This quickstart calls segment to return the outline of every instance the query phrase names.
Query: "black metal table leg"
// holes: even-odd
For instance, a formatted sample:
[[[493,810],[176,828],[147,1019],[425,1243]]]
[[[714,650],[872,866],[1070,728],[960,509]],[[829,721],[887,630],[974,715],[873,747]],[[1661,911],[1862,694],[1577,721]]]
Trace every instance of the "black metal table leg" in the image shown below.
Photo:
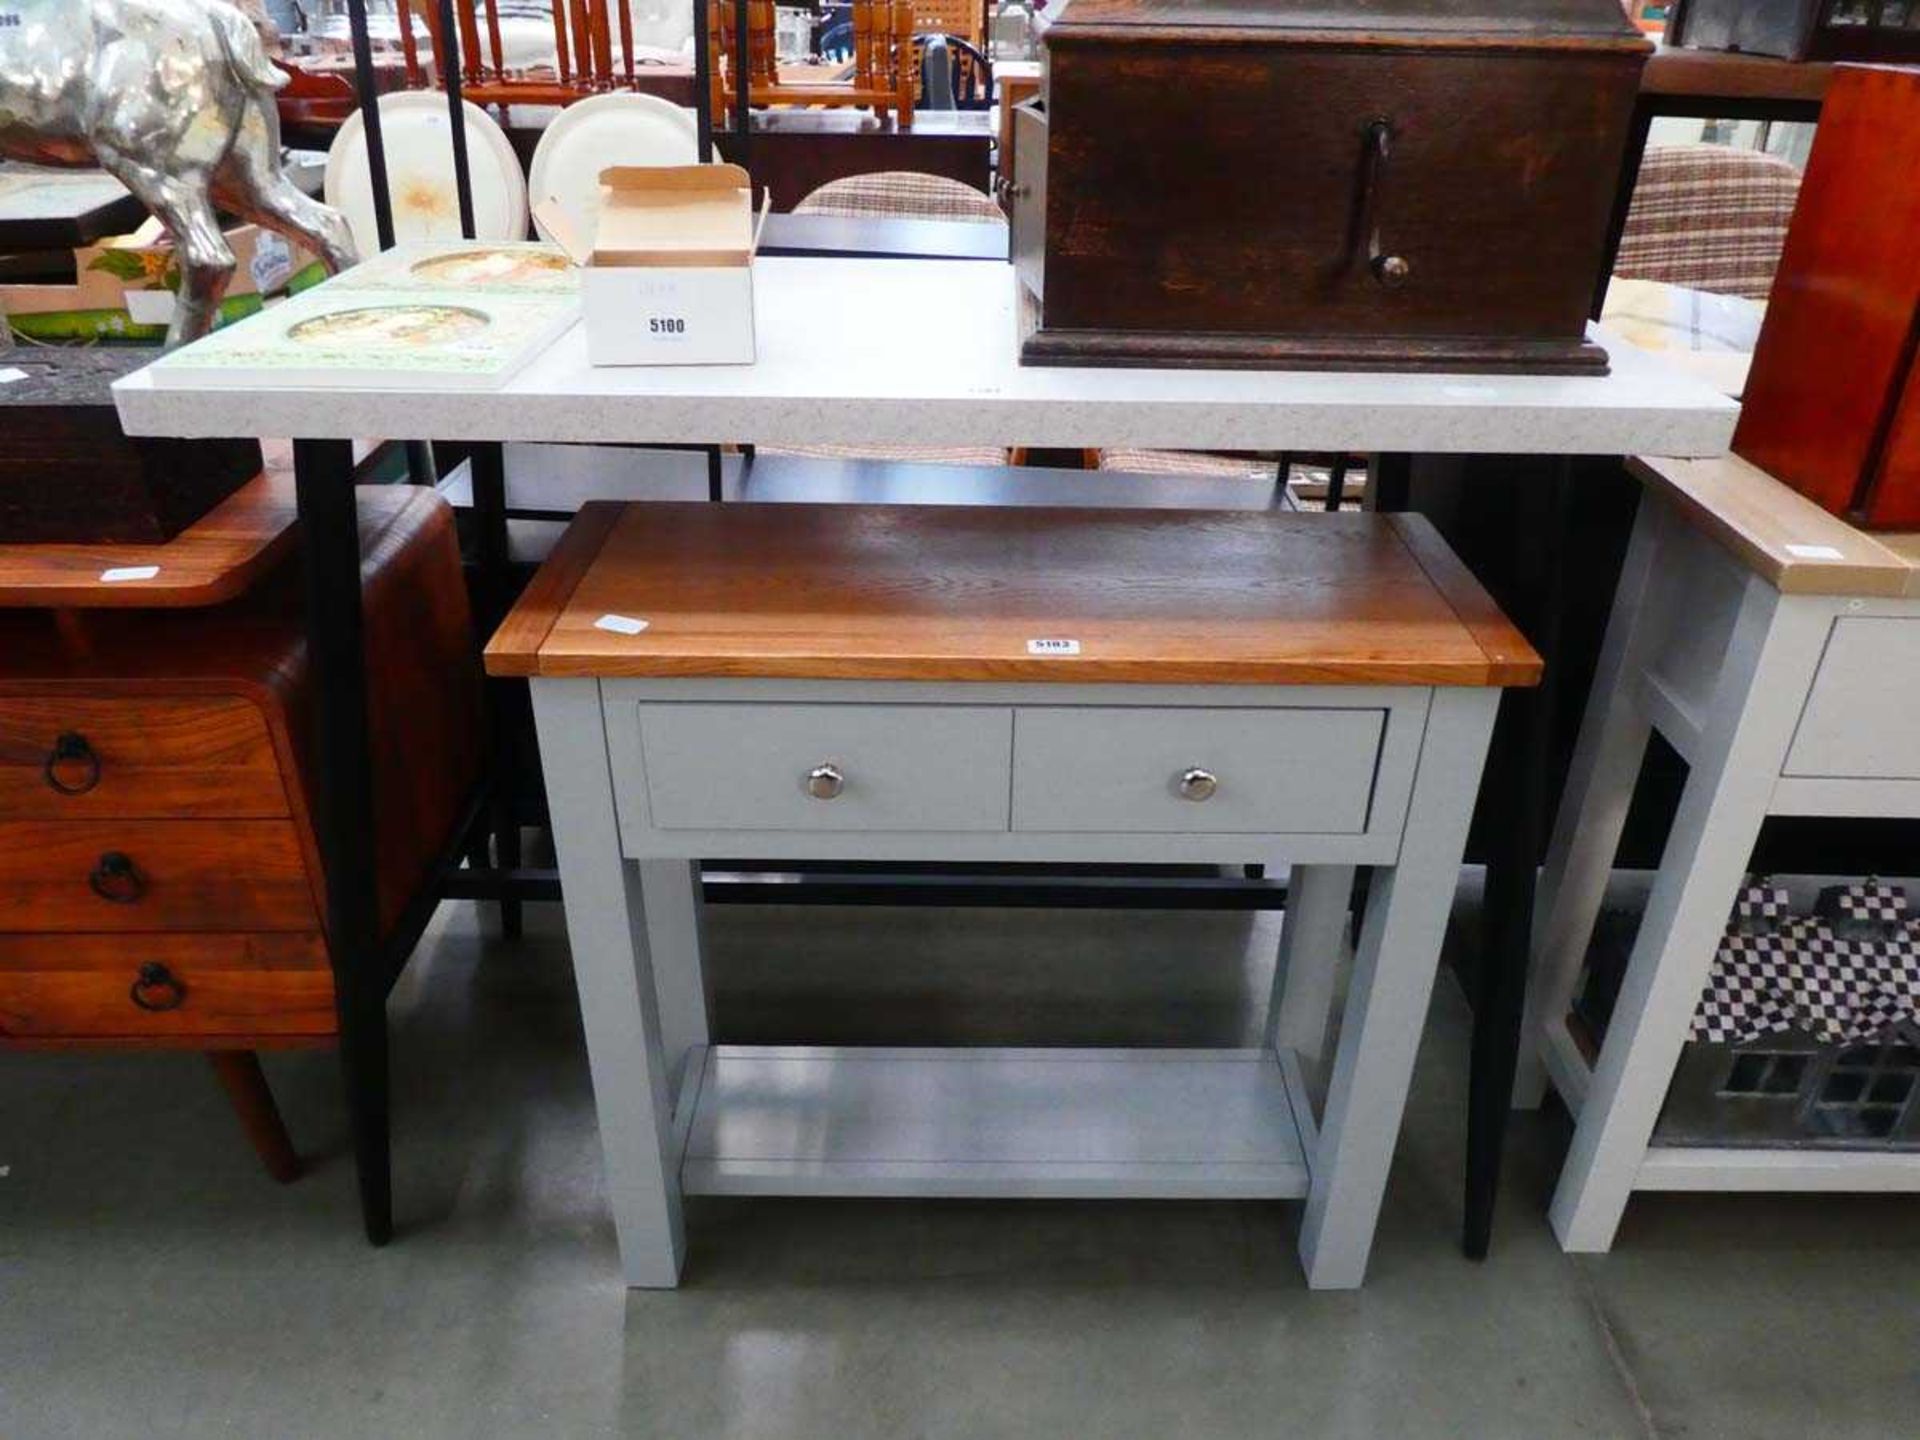
[[[512,598],[509,540],[503,447],[495,442],[475,445],[469,460],[475,525],[478,625],[483,640],[502,622]],[[522,771],[519,752],[518,681],[488,680],[487,687],[490,715],[493,841],[497,866],[504,871],[517,870],[523,861],[516,784]],[[506,939],[518,939],[523,932],[523,905],[520,899],[504,895],[498,901],[501,932]]]
[[[305,567],[307,639],[316,696],[319,779],[315,796],[317,830],[327,892],[326,939],[334,972],[342,1067],[366,1235],[375,1246],[387,1243],[393,1233],[389,1136],[389,1069],[385,1003],[389,979],[379,935],[358,522],[351,445],[345,441],[297,441],[294,448],[297,507]]]
[[[1546,663],[1542,681],[1535,690],[1510,690],[1503,698],[1491,746],[1492,767],[1481,800],[1482,811],[1501,817],[1487,870],[1484,900],[1485,936],[1474,988],[1463,1243],[1468,1258],[1484,1259],[1489,1249],[1520,1046],[1538,867],[1556,798],[1549,794],[1554,720],[1567,602],[1565,553],[1570,540],[1573,479],[1571,461],[1561,460],[1550,479],[1526,490],[1519,523],[1526,561],[1518,588],[1537,602],[1525,630]]]

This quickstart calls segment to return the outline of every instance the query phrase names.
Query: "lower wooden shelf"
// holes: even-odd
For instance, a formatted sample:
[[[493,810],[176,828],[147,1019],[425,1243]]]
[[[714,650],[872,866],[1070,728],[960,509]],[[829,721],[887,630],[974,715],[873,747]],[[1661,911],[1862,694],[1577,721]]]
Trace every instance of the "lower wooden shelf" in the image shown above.
[[[1824,1149],[1746,1148],[1658,1145],[1649,1147],[1636,1175],[1635,1191],[1903,1192],[1920,1190],[1920,1152],[1859,1149]]]
[[[1633,1178],[1632,1191],[1710,1191],[1858,1193],[1920,1191],[1920,1151],[1876,1148],[1674,1145],[1654,1143],[1646,1148]],[[1564,1018],[1542,1028],[1540,1052],[1551,1082],[1575,1117],[1581,1113],[1593,1084],[1593,1065]]]
[[[1286,1198],[1307,1194],[1312,1112],[1296,1090],[1298,1070],[1272,1050],[897,1048],[716,1046],[690,1056],[681,1117],[687,1133],[680,1179],[687,1193],[750,1195],[941,1196],[1053,1198]]]

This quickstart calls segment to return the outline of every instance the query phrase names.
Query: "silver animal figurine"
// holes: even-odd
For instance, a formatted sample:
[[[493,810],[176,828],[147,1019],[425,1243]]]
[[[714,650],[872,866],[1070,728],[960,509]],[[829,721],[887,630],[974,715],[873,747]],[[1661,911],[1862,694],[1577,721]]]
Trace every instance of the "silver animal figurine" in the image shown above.
[[[222,233],[215,207],[273,230],[315,252],[334,273],[358,260],[349,225],[339,213],[308,198],[283,176],[276,93],[288,80],[269,61],[257,30],[228,0],[0,0],[0,157],[61,166],[98,165],[126,185],[171,232],[182,280],[167,345],[183,344],[210,331],[237,260]]]

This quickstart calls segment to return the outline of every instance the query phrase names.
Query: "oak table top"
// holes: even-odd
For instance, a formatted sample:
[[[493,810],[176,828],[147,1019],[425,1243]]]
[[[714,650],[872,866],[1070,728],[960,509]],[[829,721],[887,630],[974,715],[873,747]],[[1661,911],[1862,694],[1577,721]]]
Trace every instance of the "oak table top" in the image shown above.
[[[151,544],[0,544],[0,607],[127,608],[192,608],[220,604],[238,595],[287,553],[295,537],[296,511],[292,476],[270,472],[256,477],[171,541]]]
[[[1540,660],[1423,519],[1410,515],[809,505],[743,506],[648,502],[589,504],[487,648],[488,671],[499,676],[742,677],[940,681],[1516,686],[1538,680]]]
[[[1645,484],[1670,498],[1689,522],[1712,537],[1783,593],[1895,598],[1920,597],[1920,534],[1869,533],[1833,515],[1757,466],[1734,454],[1716,459],[1691,461],[1638,457],[1628,467]]]

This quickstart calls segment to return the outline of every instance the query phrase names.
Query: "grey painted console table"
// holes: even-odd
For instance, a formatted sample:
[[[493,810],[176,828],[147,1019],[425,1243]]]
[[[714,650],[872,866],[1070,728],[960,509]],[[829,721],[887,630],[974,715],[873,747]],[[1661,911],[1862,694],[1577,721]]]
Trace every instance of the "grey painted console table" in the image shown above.
[[[487,651],[490,672],[531,679],[624,1271],[631,1286],[673,1287],[682,1271],[682,1194],[1085,1197],[1305,1197],[1300,1253],[1312,1287],[1350,1288],[1362,1282],[1501,687],[1535,683],[1540,662],[1423,520],[1408,516],[895,507],[588,505]],[[784,859],[1224,861],[1254,853],[1295,868],[1267,1044],[1224,1050],[773,1048],[709,1044],[694,859],[724,850]],[[1336,959],[1356,864],[1376,867],[1337,1043],[1328,1051]]]

